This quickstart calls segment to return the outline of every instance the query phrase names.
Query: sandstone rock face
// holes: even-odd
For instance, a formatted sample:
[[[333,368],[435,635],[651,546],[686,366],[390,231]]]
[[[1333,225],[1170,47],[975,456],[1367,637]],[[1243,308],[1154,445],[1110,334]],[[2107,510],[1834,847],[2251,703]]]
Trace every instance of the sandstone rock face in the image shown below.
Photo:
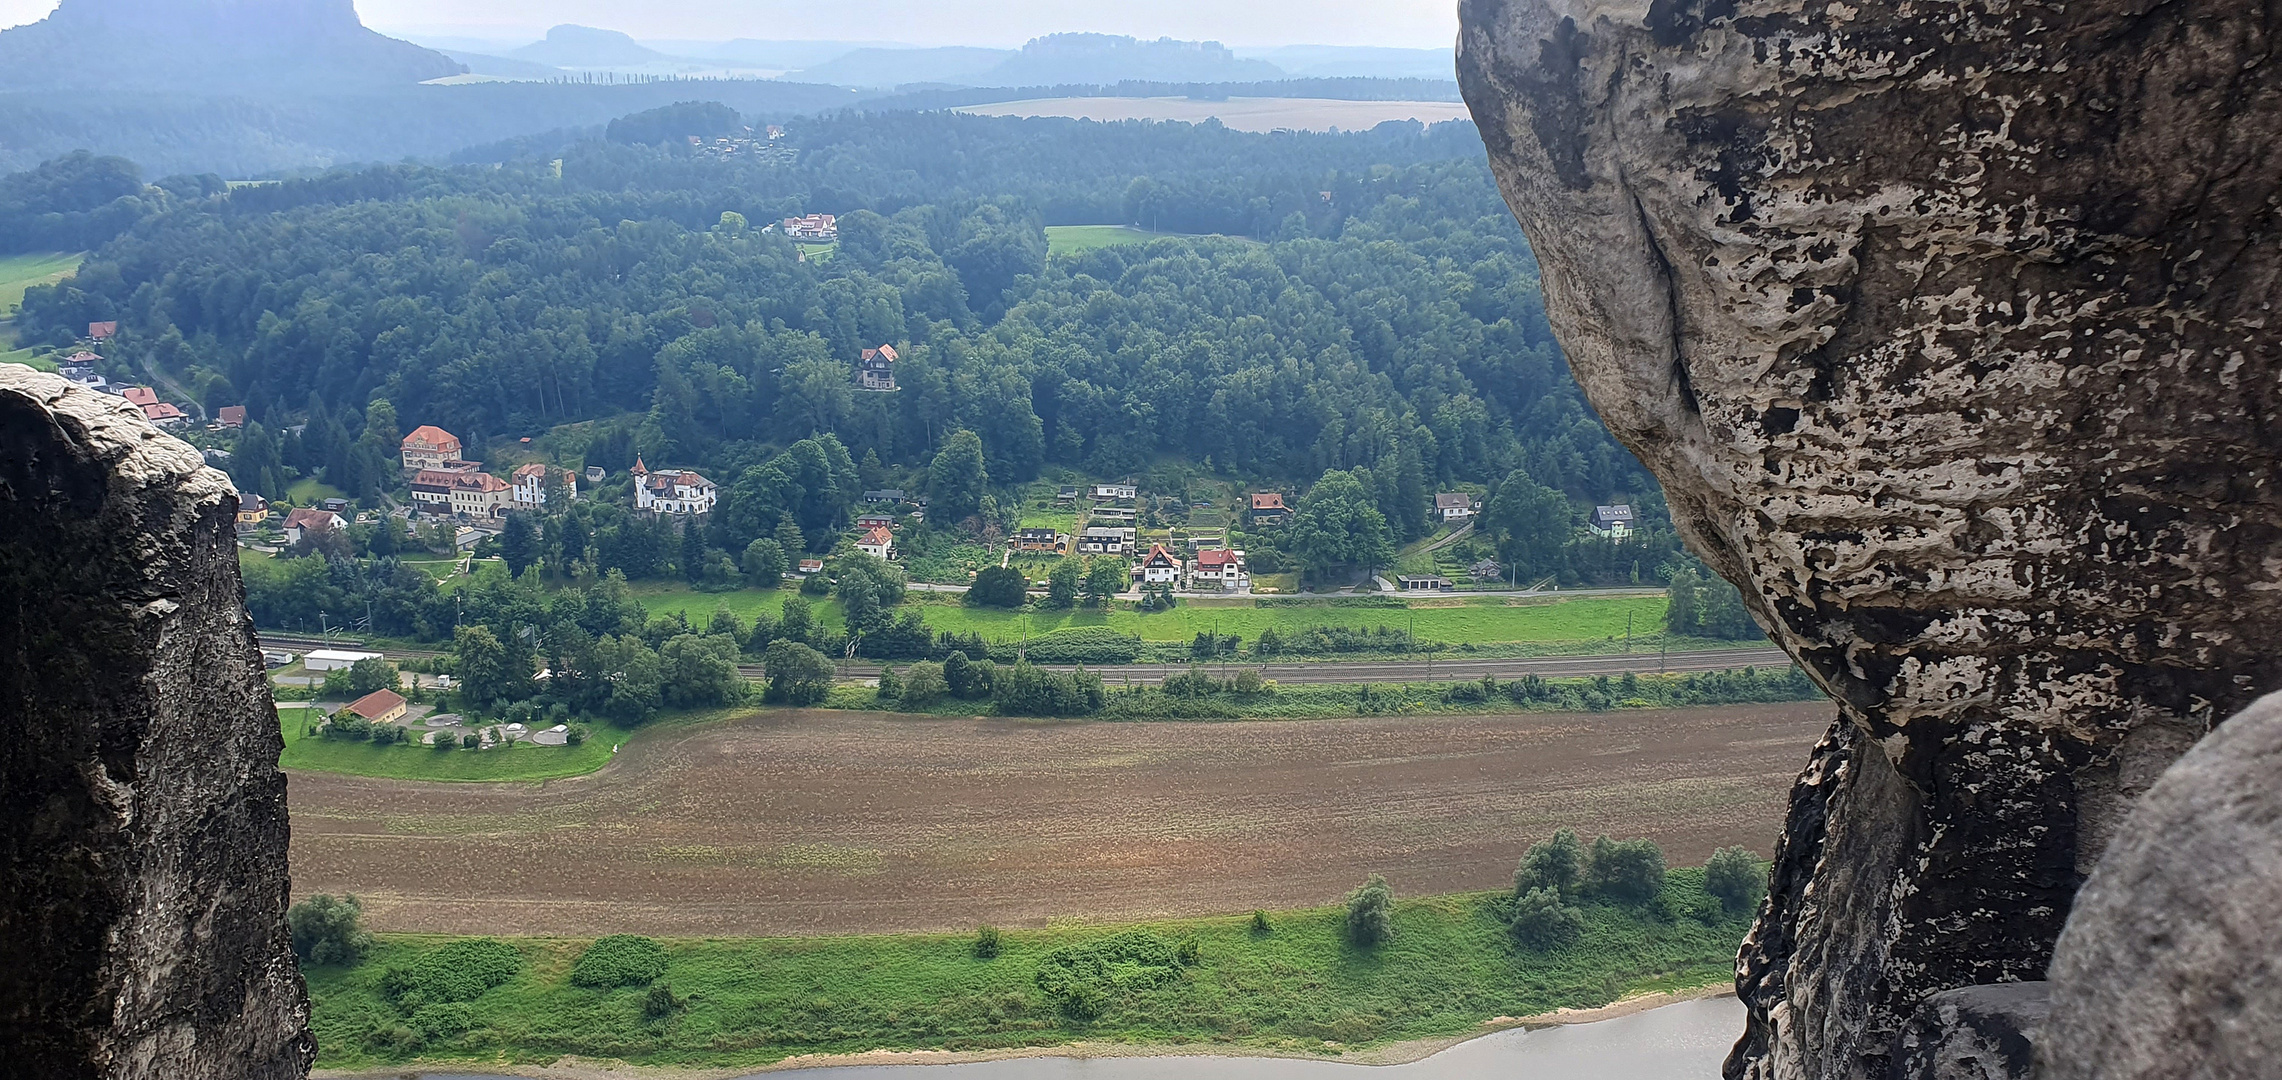
[[[2035,1068],[2035,1044],[2050,1012],[2050,985],[2044,981],[1966,987],[1933,994],[1924,1001],[1895,1042],[1890,1073],[1892,1080],[2029,1080]]]
[[[2166,772],[2142,800],[2081,891],[2052,963],[2052,1013],[2039,1044],[2040,1076],[2049,1080],[2151,1080],[2270,1077],[2282,1068],[2282,866],[2282,696],[2270,696],[2228,721]]]
[[[236,493],[192,448],[153,429],[133,406],[17,365],[0,366],[0,1074],[31,1077],[189,1080],[305,1077],[313,1054],[306,995],[285,934],[287,823],[281,737],[243,600],[233,538]]]
[[[1883,1076],[1895,1034],[1928,994],[1961,986],[2041,978],[2077,887],[2140,790],[2210,726],[2282,681],[2282,517],[2276,206],[2282,195],[2282,64],[2274,57],[2275,9],[2243,0],[1950,0],[1863,4],[1786,0],[1463,0],[1458,68],[1498,177],[1541,262],[1549,314],[1578,378],[1610,426],[1662,480],[1679,528],[1839,703],[1842,716],[1801,777],[1765,911],[1738,964],[1751,1021],[1728,1075],[1771,1078]]]

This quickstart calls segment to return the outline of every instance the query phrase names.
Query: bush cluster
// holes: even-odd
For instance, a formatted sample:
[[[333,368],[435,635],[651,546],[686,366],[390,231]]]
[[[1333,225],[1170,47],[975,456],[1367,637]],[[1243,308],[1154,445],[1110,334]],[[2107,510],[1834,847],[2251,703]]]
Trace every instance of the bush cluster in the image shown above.
[[[1117,995],[1166,985],[1178,979],[1183,967],[1195,963],[1198,955],[1193,943],[1176,944],[1151,931],[1131,930],[1101,940],[1059,948],[1042,960],[1033,980],[1061,1014],[1077,1020],[1097,1019]]]
[[[353,895],[337,897],[319,894],[292,905],[287,917],[293,952],[304,962],[316,965],[353,965],[359,962],[372,943],[372,936],[361,927],[361,902]]]
[[[509,982],[522,970],[523,955],[511,945],[489,937],[454,940],[422,955],[408,967],[392,968],[383,974],[382,991],[406,1011],[413,1013],[430,1004],[472,1001],[491,989]]]
[[[587,948],[575,962],[570,977],[571,984],[600,989],[647,985],[664,975],[668,964],[667,954],[659,943],[647,937],[620,934],[600,938]]]
[[[1391,937],[1393,930],[1392,919],[1394,898],[1391,889],[1382,875],[1374,874],[1347,896],[1345,929],[1348,939],[1356,945],[1366,947],[1375,946]]]
[[[1508,925],[1515,938],[1534,949],[1550,949],[1574,942],[1584,931],[1583,914],[1576,903],[1587,898],[1640,907],[1658,900],[1665,886],[1666,870],[1661,850],[1653,841],[1642,839],[1616,841],[1602,835],[1588,848],[1573,829],[1560,829],[1549,840],[1531,845],[1516,868]]]

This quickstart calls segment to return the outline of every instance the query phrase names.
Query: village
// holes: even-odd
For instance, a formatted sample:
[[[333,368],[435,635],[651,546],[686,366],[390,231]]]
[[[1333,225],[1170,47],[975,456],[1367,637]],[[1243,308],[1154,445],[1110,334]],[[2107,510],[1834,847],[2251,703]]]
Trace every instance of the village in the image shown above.
[[[705,523],[722,499],[722,486],[693,468],[651,464],[641,455],[617,472],[604,463],[573,462],[574,467],[541,460],[527,437],[503,450],[514,463],[490,470],[456,433],[424,422],[403,435],[396,454],[402,482],[376,503],[323,494],[290,503],[244,492],[236,524],[242,546],[268,554],[340,546],[348,528],[393,517],[434,550],[448,551],[462,563],[501,535],[511,514],[545,512],[551,501],[591,498],[606,488],[630,510],[664,522],[676,533]],[[985,522],[971,539],[992,564],[1023,569],[1031,591],[1044,590],[1054,560],[1108,558],[1127,562],[1128,599],[1289,594],[1298,591],[1296,576],[1275,565],[1256,569],[1241,539],[1270,535],[1294,517],[1297,493],[1214,484],[1215,492],[1145,490],[1135,477],[1087,482],[1061,471],[1010,493],[1022,506],[1003,523]],[[1359,584],[1359,590],[1412,594],[1522,587],[1494,556],[1453,542],[1465,539],[1484,502],[1477,491],[1436,492],[1423,512],[1441,528],[1424,550]],[[152,422],[203,445],[210,464],[228,468],[228,437],[248,420],[243,404],[206,409],[145,385],[112,383],[101,373],[104,347],[118,334],[117,322],[90,323],[83,346],[57,360],[63,377],[134,404]],[[829,552],[789,552],[784,577],[796,581],[825,573],[834,555],[853,553],[903,563],[911,533],[927,522],[928,499],[900,487],[865,489],[845,533]],[[897,346],[882,342],[853,357],[850,388],[861,393],[896,394]],[[1633,506],[1596,506],[1582,523],[1592,535],[1612,542],[1628,539],[1637,527]],[[768,226],[807,243],[829,243],[838,237],[834,215],[816,213]],[[915,582],[954,588],[980,571],[971,557],[954,572],[916,573]],[[1480,557],[1453,559],[1469,549]]]

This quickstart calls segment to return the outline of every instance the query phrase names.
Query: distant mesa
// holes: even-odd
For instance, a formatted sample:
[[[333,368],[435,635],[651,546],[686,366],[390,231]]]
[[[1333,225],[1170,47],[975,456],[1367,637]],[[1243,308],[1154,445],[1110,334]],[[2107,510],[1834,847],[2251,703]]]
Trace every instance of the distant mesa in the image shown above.
[[[0,32],[0,89],[43,89],[63,85],[136,86],[188,90],[317,85],[344,88],[410,84],[463,73],[466,68],[440,53],[364,28],[350,0],[65,0],[42,21]]]
[[[569,24],[552,27],[544,40],[512,51],[508,58],[562,68],[611,68],[670,62],[677,59],[642,45],[623,32]]]

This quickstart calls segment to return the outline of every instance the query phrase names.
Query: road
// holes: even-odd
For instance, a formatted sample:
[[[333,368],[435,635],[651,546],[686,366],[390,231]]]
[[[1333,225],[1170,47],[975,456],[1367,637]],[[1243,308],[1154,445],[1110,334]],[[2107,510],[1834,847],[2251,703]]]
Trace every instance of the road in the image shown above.
[[[1267,679],[1288,684],[1386,683],[1469,680],[1488,675],[1504,680],[1531,674],[1552,679],[1606,675],[1696,672],[1754,667],[1786,668],[1791,658],[1776,648],[1687,651],[1662,655],[1646,652],[1496,659],[1470,658],[1383,660],[1330,660],[1266,663],[1230,661],[1228,669],[1255,668]],[[1088,666],[1111,683],[1155,684],[1186,669],[1181,663]],[[365,648],[352,642],[327,642],[319,638],[265,632],[260,636],[264,647],[301,651],[312,648]],[[868,661],[850,661],[837,666],[842,677],[861,679],[877,678],[881,665]],[[444,655],[437,651],[388,647],[380,650],[391,659],[423,659]],[[759,664],[740,665],[746,678],[761,679],[765,673]],[[1055,670],[1072,670],[1067,665],[1040,665]]]

